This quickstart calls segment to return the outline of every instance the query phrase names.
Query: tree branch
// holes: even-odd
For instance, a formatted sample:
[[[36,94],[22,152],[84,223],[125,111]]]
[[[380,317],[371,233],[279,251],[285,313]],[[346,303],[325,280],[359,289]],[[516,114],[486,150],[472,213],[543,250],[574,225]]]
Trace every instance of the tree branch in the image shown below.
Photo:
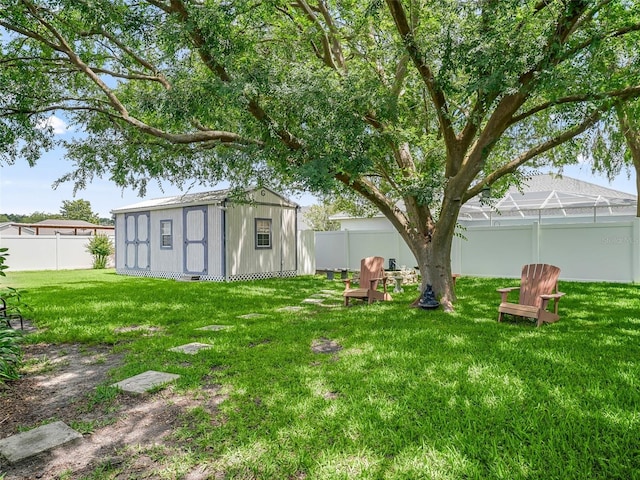
[[[187,27],[189,34],[200,57],[206,66],[222,81],[229,84],[233,80],[226,70],[210,53],[207,48],[207,44],[203,34],[191,18],[182,0],[171,0],[171,12],[177,14],[179,18]],[[259,121],[272,130],[285,145],[292,150],[298,150],[302,148],[302,143],[290,132],[286,129],[279,126],[264,110],[254,97],[248,100],[248,111]]]
[[[130,57],[138,63],[155,74],[156,75],[148,77],[149,80],[160,82],[168,91],[171,87],[171,86],[164,76],[158,73],[158,69],[152,64],[134,52],[114,36],[102,29],[100,32],[103,36],[111,41]]]
[[[606,92],[587,94],[578,94],[568,96],[545,102],[522,113],[513,117],[509,123],[510,126],[529,117],[554,106],[570,103],[577,103],[602,100],[613,98],[618,98],[623,100],[635,97],[640,96],[640,85],[636,86],[630,87],[623,89]]]
[[[467,190],[462,199],[463,203],[467,201],[480,193],[483,188],[491,185],[500,178],[509,173],[513,173],[519,167],[535,157],[544,153],[569,140],[582,133],[595,124],[601,117],[604,110],[609,107],[597,109],[583,121],[560,134],[530,149],[504,165],[496,169],[479,182]]]
[[[456,143],[456,136],[449,115],[447,103],[443,92],[437,85],[431,69],[424,61],[424,57],[415,40],[412,29],[409,24],[405,11],[400,0],[386,0],[397,30],[401,37],[406,50],[411,58],[428,90],[431,98],[435,106],[440,128],[449,151],[453,149]]]
[[[580,43],[567,51],[557,59],[556,63],[559,63],[572,57],[589,46],[598,41],[602,41],[606,39],[619,37],[635,31],[640,31],[640,24],[634,24],[632,25],[628,25],[624,27],[604,33],[600,35],[592,37]]]

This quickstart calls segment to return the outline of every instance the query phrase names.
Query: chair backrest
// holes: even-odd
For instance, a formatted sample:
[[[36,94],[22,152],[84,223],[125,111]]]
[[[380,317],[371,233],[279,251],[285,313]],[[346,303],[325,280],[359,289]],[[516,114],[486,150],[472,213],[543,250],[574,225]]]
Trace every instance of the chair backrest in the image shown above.
[[[370,284],[373,289],[377,289],[378,281],[375,281],[373,285],[371,285],[370,280],[374,278],[382,278],[384,274],[384,258],[375,256],[376,257],[368,257],[361,260],[360,277],[360,288],[369,288]]]
[[[524,266],[522,270],[519,303],[523,305],[540,306],[541,300],[540,295],[547,294],[551,294],[557,292],[557,286],[560,270],[558,267],[547,264],[530,264]]]

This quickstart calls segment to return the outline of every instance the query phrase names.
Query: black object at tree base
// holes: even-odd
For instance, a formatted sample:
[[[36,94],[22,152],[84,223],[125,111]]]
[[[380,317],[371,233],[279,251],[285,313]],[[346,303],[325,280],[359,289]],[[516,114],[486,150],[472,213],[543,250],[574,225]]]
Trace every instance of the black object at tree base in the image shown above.
[[[427,285],[418,302],[418,307],[425,309],[434,309],[439,308],[440,304],[435,297],[435,294],[431,285]]]

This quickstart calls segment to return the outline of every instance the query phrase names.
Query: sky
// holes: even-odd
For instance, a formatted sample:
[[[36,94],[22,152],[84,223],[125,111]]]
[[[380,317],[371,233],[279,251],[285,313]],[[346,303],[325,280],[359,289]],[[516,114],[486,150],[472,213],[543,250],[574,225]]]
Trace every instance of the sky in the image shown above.
[[[84,190],[79,190],[74,197],[72,183],[66,183],[53,190],[52,185],[58,178],[72,170],[72,164],[64,158],[64,151],[58,149],[45,154],[34,167],[29,167],[26,161],[18,162],[14,165],[0,165],[0,213],[11,214],[30,214],[36,212],[59,213],[64,200],[85,200],[90,202],[92,210],[103,218],[111,218],[111,210],[148,199],[178,195],[187,193],[169,184],[165,184],[161,187],[155,184],[149,184],[145,198],[140,198],[135,190],[123,190],[107,179],[96,179]],[[635,172],[631,171],[631,178],[625,172],[610,182],[603,176],[593,176],[588,165],[577,165],[564,168],[563,175],[635,195],[637,195],[635,184]],[[53,117],[50,123],[56,134],[65,136],[73,134],[61,120]],[[290,199],[302,206],[307,206],[316,203],[315,197],[307,195],[294,196]],[[192,188],[191,193],[227,187],[222,184],[211,188],[199,186]]]

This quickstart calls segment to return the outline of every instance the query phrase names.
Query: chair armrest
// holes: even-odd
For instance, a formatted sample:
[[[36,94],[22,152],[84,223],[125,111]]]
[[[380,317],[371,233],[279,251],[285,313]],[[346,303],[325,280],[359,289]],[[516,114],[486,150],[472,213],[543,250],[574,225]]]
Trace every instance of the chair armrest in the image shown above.
[[[518,290],[521,288],[519,287],[505,287],[507,288],[503,288],[497,289],[497,292],[501,294],[501,302],[503,303],[507,302],[508,296],[509,293],[513,291]]]
[[[554,299],[558,299],[565,295],[565,293],[563,292],[557,292],[553,294],[544,294],[540,295],[541,298],[547,300]]]
[[[344,279],[342,280],[345,285],[345,289],[347,289],[351,288],[351,279]]]
[[[382,281],[384,291],[386,292],[386,288],[388,279],[389,278],[385,276],[383,277],[371,278],[370,281],[369,289],[373,289],[373,284],[377,281]]]
[[[546,310],[548,304],[551,299],[555,300],[554,301],[554,311],[557,316],[558,313],[559,299],[566,294],[562,292],[557,292],[553,294],[544,294],[540,295],[542,302],[541,309]]]

